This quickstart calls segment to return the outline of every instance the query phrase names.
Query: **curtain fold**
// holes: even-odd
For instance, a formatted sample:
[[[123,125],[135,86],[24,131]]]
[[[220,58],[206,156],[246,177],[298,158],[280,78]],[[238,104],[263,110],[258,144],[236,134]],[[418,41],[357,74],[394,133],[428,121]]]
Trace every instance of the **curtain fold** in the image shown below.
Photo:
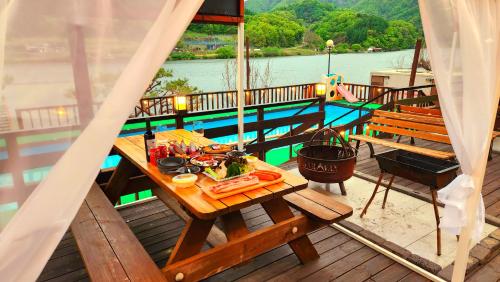
[[[162,65],[204,0],[38,0],[13,0],[3,3],[0,22],[7,23],[0,30],[0,54],[4,54],[0,63],[1,82],[0,131],[0,271],[2,281],[35,281],[76,214],[122,126],[156,72]]]
[[[484,225],[484,206],[480,192],[482,187],[492,135],[493,126],[500,93],[498,87],[500,76],[498,61],[500,23],[500,1],[490,0],[419,0],[421,14],[425,37],[437,86],[441,109],[454,151],[462,169],[462,174],[446,187],[438,192],[438,199],[445,204],[441,227],[451,233],[458,236],[470,219],[473,229],[473,242],[478,239]]]

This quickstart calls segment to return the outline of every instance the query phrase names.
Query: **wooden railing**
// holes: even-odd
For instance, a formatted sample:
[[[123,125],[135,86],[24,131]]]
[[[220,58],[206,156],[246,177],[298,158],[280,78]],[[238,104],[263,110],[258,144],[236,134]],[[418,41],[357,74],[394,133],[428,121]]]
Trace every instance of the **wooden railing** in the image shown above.
[[[75,125],[79,124],[77,105],[58,105],[52,106],[20,109],[16,111],[17,120],[19,129],[47,128],[60,126]],[[316,83],[283,86],[264,88],[250,89],[245,91],[245,105],[252,106],[301,101],[307,99],[317,98],[316,87]],[[237,91],[220,91],[218,92],[213,92],[190,94],[186,96],[188,113],[217,111],[236,108],[237,104]],[[171,96],[142,98],[135,107],[130,116],[132,118],[172,115],[176,115],[175,104],[175,98]],[[391,88],[385,87],[349,83],[345,83],[346,88],[353,93],[356,97],[362,101],[367,101]],[[373,102],[384,104],[388,102],[382,99]],[[401,93],[401,97],[405,97],[406,93]]]

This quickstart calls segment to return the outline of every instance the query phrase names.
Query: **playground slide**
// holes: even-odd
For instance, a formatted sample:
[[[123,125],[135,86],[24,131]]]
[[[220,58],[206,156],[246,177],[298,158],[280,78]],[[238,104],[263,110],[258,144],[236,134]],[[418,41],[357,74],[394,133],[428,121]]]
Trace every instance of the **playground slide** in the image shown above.
[[[359,100],[359,99],[355,97],[352,93],[343,86],[341,85],[336,85],[338,93],[340,93],[347,101],[351,103],[358,102]]]

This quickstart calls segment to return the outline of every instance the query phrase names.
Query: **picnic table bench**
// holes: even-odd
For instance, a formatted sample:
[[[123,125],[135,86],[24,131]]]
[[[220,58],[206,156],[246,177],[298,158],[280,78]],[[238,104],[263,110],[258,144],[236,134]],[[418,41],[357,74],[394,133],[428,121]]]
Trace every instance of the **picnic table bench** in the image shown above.
[[[92,187],[71,225],[71,229],[86,268],[89,275],[92,281],[166,281],[164,276],[149,255],[144,249],[138,240],[100,188],[95,182]]]
[[[336,201],[321,193],[307,188],[307,180],[301,177],[259,161],[258,166],[262,169],[278,171],[283,175],[285,181],[216,200],[204,194],[200,187],[210,179],[200,173],[194,187],[178,189],[171,182],[171,175],[161,174],[157,168],[146,161],[142,136],[132,136],[117,139],[114,148],[122,157],[121,161],[111,177],[106,187],[102,190],[95,184],[88,195],[71,227],[91,279],[97,281],[135,280],[148,281],[196,281],[203,279],[248,260],[283,244],[288,244],[303,264],[320,257],[307,236],[308,233],[327,224],[334,223],[352,215],[352,208]],[[145,251],[116,211],[111,203],[115,203],[121,194],[129,190],[128,186],[136,175],[138,170],[151,180],[151,187],[154,194],[184,220],[186,224],[165,266],[160,271]],[[249,232],[240,210],[257,203],[261,204],[275,225]],[[188,130],[175,130],[168,132],[157,133],[157,139],[183,141],[188,143],[192,141],[202,146],[215,143],[210,139],[194,137]],[[200,251],[207,240],[214,247],[206,251]],[[222,231],[213,224],[218,217],[222,222]],[[293,207],[302,213],[295,215],[289,207]]]

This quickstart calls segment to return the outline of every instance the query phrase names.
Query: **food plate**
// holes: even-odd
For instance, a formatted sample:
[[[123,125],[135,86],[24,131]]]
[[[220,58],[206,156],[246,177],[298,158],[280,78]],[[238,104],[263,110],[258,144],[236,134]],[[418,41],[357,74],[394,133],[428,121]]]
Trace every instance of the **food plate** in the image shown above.
[[[225,144],[212,144],[202,148],[203,151],[208,154],[224,154],[233,150],[233,147],[229,145]]]
[[[255,171],[253,170],[252,170],[248,172],[243,174],[230,177],[224,178],[219,178],[221,179],[216,178],[212,175],[204,171],[203,174],[210,178],[211,179],[217,182],[220,182],[233,179],[240,177],[246,176]]]
[[[226,156],[225,155],[217,154],[206,154],[191,159],[190,161],[193,165],[205,167],[215,167],[221,164],[221,162],[225,160]]]

